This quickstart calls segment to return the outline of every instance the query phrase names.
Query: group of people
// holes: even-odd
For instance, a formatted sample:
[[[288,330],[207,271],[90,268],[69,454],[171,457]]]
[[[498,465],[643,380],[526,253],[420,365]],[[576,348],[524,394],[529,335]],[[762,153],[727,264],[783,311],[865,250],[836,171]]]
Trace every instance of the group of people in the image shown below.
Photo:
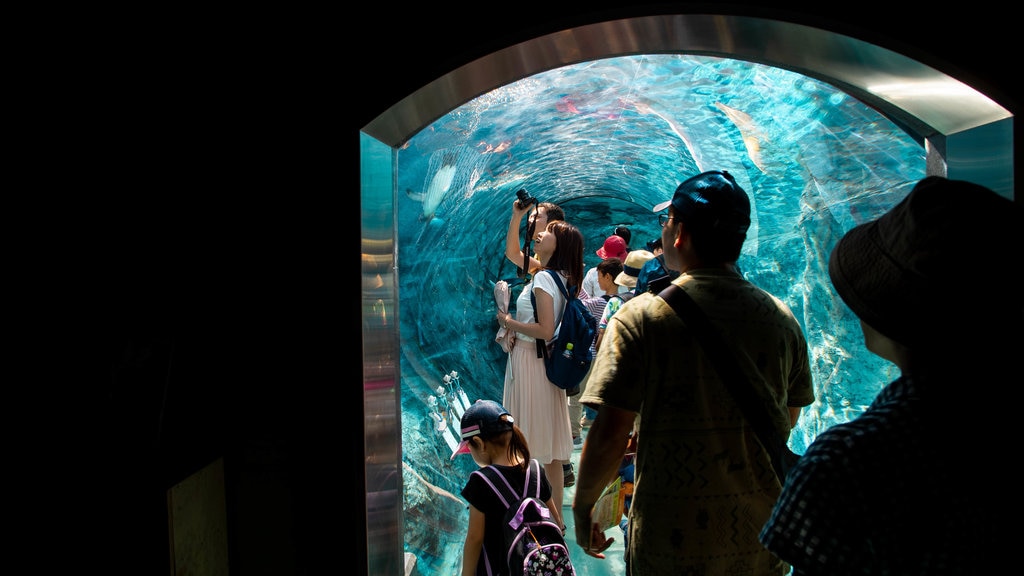
[[[815,396],[808,346],[799,321],[783,300],[745,280],[736,266],[751,221],[749,197],[728,171],[708,171],[682,181],[669,201],[653,207],[661,226],[660,253],[631,261],[629,251],[616,278],[631,269],[632,285],[646,287],[610,312],[606,298],[594,362],[578,401],[595,413],[580,456],[573,507],[575,540],[588,555],[601,559],[613,540],[591,522],[592,507],[605,487],[620,473],[628,444],[635,446],[634,483],[625,550],[629,576],[688,574],[811,575],[822,574],[981,574],[1007,553],[997,545],[995,501],[1011,494],[1005,474],[971,466],[959,458],[972,415],[965,398],[970,391],[1005,387],[1020,380],[1012,366],[1024,343],[1024,307],[1012,274],[1024,264],[1024,209],[979,184],[933,176],[920,180],[903,200],[879,218],[853,228],[839,240],[829,258],[829,276],[840,299],[859,319],[867,350],[893,363],[900,371],[859,417],[820,432],[788,475],[780,479],[766,449],[703,348],[696,333],[659,294],[669,282],[685,292],[730,345],[738,367],[752,384],[777,435],[785,440]],[[534,340],[553,338],[565,300],[541,268],[556,270],[576,297],[583,282],[583,236],[555,204],[541,204],[530,215],[536,231],[533,257],[519,246],[519,227],[529,208],[513,204],[505,255],[516,264],[528,263],[533,280],[518,298],[515,316],[499,312],[497,321],[517,336],[506,367],[502,407],[514,416],[524,452],[544,465],[544,495],[562,528],[563,468],[574,448],[566,393],[548,382]],[[480,501],[470,482],[462,493],[470,505],[470,526],[465,545],[463,576],[507,572],[507,567],[481,565],[480,547],[491,544],[489,503]],[[601,279],[618,264],[601,262],[595,275]]]

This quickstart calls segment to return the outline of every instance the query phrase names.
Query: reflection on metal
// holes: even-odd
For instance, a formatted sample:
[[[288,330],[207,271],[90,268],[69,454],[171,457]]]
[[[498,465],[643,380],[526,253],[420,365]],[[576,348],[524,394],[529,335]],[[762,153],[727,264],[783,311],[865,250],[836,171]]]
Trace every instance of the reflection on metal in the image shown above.
[[[797,24],[739,16],[693,15],[664,15],[609,21],[558,32],[518,44],[476,60],[432,82],[381,113],[362,132],[362,238],[364,419],[366,444],[368,566],[371,574],[401,574],[403,570],[403,530],[398,365],[399,340],[394,251],[395,149],[437,119],[483,93],[531,75],[569,64],[615,56],[649,53],[693,53],[747,60],[791,70],[832,84],[872,106],[927,143],[929,172],[977,182],[1013,199],[1013,118],[1007,111],[980,92],[924,64],[856,39]]]
[[[395,203],[393,177],[397,153],[393,149],[365,135],[361,135],[361,240],[363,387],[363,415],[365,462],[366,508],[367,564],[370,574],[403,574],[403,544],[402,475],[400,436],[400,413],[398,377],[397,281],[395,277],[394,220]]]
[[[568,64],[621,55],[670,52],[712,55],[747,60],[790,70],[831,83],[881,111],[922,139],[960,135],[1001,122],[1012,127],[1012,115],[990,98],[946,74],[897,53],[850,37],[792,23],[740,16],[705,15],[665,15],[616,20],[583,26],[524,42],[480,58],[428,84],[385,111],[364,128],[364,132],[389,145],[398,147],[420,130],[462,104],[486,92],[519,79]],[[1000,139],[989,140],[990,148],[956,147],[957,157],[950,159],[950,178],[971,179],[1012,198],[1012,164],[981,156],[991,152],[990,147],[1005,152],[1012,149],[1012,130],[986,131],[986,135]],[[974,166],[996,164],[995,172],[975,170]]]

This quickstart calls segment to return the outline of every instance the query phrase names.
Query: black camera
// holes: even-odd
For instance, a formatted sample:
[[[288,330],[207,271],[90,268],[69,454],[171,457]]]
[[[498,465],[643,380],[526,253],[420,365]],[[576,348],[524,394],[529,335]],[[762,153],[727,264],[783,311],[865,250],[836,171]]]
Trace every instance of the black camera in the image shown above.
[[[533,204],[538,203],[536,199],[530,196],[530,194],[524,189],[519,189],[516,193],[518,200],[518,207],[521,209]]]

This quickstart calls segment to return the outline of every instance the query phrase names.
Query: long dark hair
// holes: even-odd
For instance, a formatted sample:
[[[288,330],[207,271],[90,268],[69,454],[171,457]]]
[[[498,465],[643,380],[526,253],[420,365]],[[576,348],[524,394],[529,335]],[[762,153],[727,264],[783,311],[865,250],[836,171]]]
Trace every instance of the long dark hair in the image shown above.
[[[573,297],[577,296],[583,280],[583,261],[584,239],[582,234],[576,226],[564,221],[550,221],[547,227],[547,231],[555,235],[556,241],[556,248],[544,268],[564,272],[567,279],[567,288]]]

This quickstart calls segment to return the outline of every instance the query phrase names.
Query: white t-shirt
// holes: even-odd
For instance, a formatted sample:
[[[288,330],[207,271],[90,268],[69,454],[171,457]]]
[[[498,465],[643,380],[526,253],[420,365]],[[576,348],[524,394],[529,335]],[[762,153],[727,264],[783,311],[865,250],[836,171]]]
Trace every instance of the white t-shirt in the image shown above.
[[[545,271],[538,271],[533,277],[531,283],[525,285],[516,301],[516,320],[525,323],[537,323],[530,295],[532,290],[537,289],[542,290],[552,296],[555,315],[555,330],[551,340],[554,340],[558,333],[558,328],[565,306],[565,299],[549,272]],[[533,337],[517,332],[516,336],[517,340],[534,341]],[[559,272],[559,276],[565,286],[567,281],[566,277]]]
[[[605,291],[600,288],[598,281],[598,271],[596,266],[589,269],[586,273],[583,282],[582,281],[583,289],[592,297],[596,298],[604,295]],[[629,288],[622,286],[618,286],[618,293],[627,292]]]

